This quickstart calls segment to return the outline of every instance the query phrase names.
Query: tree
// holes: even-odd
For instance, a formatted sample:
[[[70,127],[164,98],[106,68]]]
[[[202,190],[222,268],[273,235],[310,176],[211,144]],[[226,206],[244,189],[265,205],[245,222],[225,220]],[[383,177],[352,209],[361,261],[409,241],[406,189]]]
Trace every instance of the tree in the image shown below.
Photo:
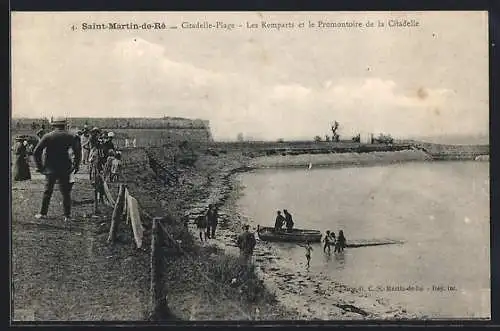
[[[315,142],[321,142],[321,140],[322,140],[320,136],[315,136],[314,139]]]
[[[330,137],[327,135],[325,135],[325,141],[328,142],[330,141]]]
[[[239,142],[243,142],[244,138],[242,133],[240,133],[242,132],[238,133],[237,137],[237,141]]]
[[[339,128],[339,122],[335,121],[334,122],[331,126],[332,136],[332,141],[338,142],[339,140],[339,136],[337,132]]]

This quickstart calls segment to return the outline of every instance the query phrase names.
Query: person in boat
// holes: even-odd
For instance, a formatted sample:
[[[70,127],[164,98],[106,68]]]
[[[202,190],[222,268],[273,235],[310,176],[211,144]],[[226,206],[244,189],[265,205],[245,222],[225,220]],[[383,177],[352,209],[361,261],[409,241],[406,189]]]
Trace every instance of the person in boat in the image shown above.
[[[275,231],[281,231],[283,226],[285,223],[285,217],[280,213],[282,212],[278,210],[277,212],[277,216],[275,222],[275,228],[274,226]]]
[[[343,230],[340,230],[338,236],[335,246],[335,248],[334,252],[343,252],[343,251],[346,246],[346,239],[344,235]]]
[[[256,243],[255,235],[249,231],[249,225],[245,225],[244,228],[244,233],[240,234],[237,240],[237,246],[240,250],[240,255],[243,259],[245,263],[249,263],[253,253]]]
[[[311,267],[310,266],[311,255],[311,251],[313,251],[313,249],[309,241],[308,240],[305,247],[306,251],[305,255],[307,260],[307,268]]]
[[[292,232],[294,224],[292,216],[288,211],[287,209],[284,209],[283,212],[285,216],[285,220],[287,232]]]
[[[327,230],[325,234],[325,236],[323,240],[324,244],[323,249],[324,253],[327,253],[327,250],[330,255],[331,251],[331,247],[332,243],[331,240],[332,238],[329,230]]]

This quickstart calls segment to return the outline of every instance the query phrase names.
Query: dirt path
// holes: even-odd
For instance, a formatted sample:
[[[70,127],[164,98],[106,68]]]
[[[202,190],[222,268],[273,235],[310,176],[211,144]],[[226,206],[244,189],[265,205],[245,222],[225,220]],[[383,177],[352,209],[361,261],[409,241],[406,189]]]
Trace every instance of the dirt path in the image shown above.
[[[32,170],[33,180],[23,182],[12,182],[12,266],[13,291],[12,296],[13,320],[73,321],[78,320],[92,321],[101,320],[143,320],[148,308],[148,283],[149,279],[148,252],[136,249],[129,233],[130,229],[123,227],[119,230],[119,242],[110,246],[106,242],[109,227],[109,209],[104,210],[103,216],[97,218],[91,217],[93,202],[93,192],[86,173],[79,174],[74,189],[73,198],[76,202],[73,206],[74,220],[65,225],[62,218],[61,195],[56,186],[49,210],[49,219],[39,220],[34,218],[40,207],[43,185],[43,178]]]

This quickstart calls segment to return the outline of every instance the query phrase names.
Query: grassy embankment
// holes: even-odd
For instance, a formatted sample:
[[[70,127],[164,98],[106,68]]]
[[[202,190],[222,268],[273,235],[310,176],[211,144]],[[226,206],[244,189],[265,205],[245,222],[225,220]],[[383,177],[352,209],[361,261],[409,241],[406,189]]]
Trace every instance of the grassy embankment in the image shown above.
[[[294,319],[297,315],[293,312],[285,310],[257,276],[253,268],[243,265],[238,258],[230,255],[212,245],[201,245],[193,237],[186,226],[184,216],[194,203],[207,198],[214,183],[220,183],[219,179],[231,169],[236,169],[245,164],[246,158],[239,153],[212,155],[206,150],[198,149],[194,152],[197,160],[193,165],[187,165],[181,158],[189,153],[171,145],[170,147],[148,149],[149,156],[161,164],[155,174],[151,169],[146,151],[141,149],[126,151],[124,155],[126,162],[124,169],[124,177],[130,192],[139,200],[142,209],[152,216],[164,217],[167,242],[163,251],[163,278],[162,285],[171,313],[177,318],[185,320],[211,320]],[[147,216],[143,219],[146,229],[151,227],[151,219]]]

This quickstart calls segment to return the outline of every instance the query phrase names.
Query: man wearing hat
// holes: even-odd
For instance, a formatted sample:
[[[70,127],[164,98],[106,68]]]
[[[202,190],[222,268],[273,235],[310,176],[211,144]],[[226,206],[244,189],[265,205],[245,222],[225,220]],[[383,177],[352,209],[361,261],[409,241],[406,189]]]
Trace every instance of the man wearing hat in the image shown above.
[[[38,172],[45,174],[46,178],[45,190],[44,190],[41,209],[39,214],[34,216],[39,219],[46,218],[55,183],[59,181],[59,187],[63,197],[64,218],[66,222],[71,216],[71,186],[69,182],[71,172],[76,173],[79,169],[81,158],[81,147],[78,139],[72,134],[66,131],[66,119],[54,119],[51,124],[54,130],[44,135],[35,148],[33,154]],[[74,157],[72,162],[68,152],[71,147]],[[42,162],[42,154],[45,150],[45,163]]]

